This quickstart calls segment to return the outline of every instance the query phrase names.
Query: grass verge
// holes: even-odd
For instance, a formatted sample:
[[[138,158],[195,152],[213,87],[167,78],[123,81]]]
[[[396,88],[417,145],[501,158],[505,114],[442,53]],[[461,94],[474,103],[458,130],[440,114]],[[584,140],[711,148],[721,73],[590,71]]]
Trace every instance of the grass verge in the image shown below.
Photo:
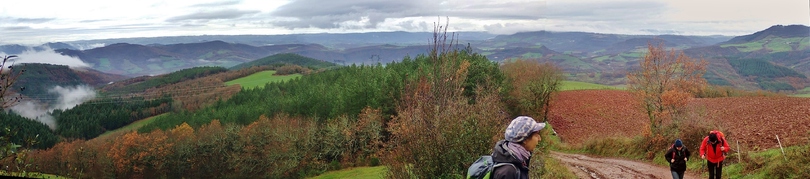
[[[810,178],[810,165],[810,143],[796,146],[786,147],[784,156],[779,148],[769,149],[764,151],[746,152],[739,153],[730,152],[727,156],[724,162],[723,173],[723,178],[741,178],[745,179],[772,178]],[[668,149],[661,149],[651,153],[644,152],[639,146],[645,145],[644,140],[639,137],[634,139],[626,138],[609,138],[589,141],[586,145],[575,148],[562,149],[567,152],[574,153],[585,153],[610,157],[617,157],[635,160],[647,161],[664,167],[668,167],[668,163],[663,159],[663,154]],[[688,172],[693,172],[704,177],[708,176],[706,162],[706,160],[700,158],[698,148],[690,149],[692,155],[687,163]],[[649,156],[653,157],[650,162]]]
[[[376,167],[358,167],[328,172],[318,176],[310,178],[308,179],[341,179],[345,178],[362,179],[381,179],[385,177],[385,173],[387,172],[387,168],[384,166],[378,166]]]

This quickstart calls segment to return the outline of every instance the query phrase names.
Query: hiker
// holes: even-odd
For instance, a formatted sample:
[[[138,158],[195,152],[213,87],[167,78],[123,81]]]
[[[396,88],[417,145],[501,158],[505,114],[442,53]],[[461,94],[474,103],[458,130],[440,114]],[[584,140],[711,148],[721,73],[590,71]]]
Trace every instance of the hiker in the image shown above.
[[[684,179],[684,174],[686,170],[686,163],[691,154],[687,148],[683,146],[681,139],[676,139],[676,140],[670,149],[665,153],[665,157],[666,161],[670,164],[671,174],[672,172],[673,179]]]
[[[716,131],[711,131],[707,137],[705,137],[700,147],[700,154],[701,158],[707,160],[707,167],[709,171],[709,179],[721,179],[722,173],[723,161],[725,158],[724,152],[728,152],[729,147],[725,140],[725,139],[721,132],[714,130]]]
[[[532,156],[532,152],[536,147],[541,138],[539,131],[545,127],[546,123],[538,123],[533,118],[526,116],[519,116],[511,121],[505,132],[505,139],[497,142],[493,150],[492,158],[495,163],[510,163],[515,167],[505,166],[498,167],[493,170],[491,178],[494,179],[514,179],[516,178],[529,179],[529,163]]]

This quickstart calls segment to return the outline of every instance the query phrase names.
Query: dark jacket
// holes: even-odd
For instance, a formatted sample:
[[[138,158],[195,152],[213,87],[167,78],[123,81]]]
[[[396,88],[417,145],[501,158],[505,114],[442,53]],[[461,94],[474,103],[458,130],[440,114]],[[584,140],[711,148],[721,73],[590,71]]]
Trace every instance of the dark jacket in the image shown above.
[[[670,164],[670,168],[673,172],[674,171],[682,172],[686,170],[686,158],[689,158],[691,154],[689,150],[685,147],[684,147],[679,151],[673,147],[672,147],[664,154],[665,156],[666,161]],[[674,162],[670,162],[674,157],[675,161]]]
[[[528,179],[529,170],[528,169],[530,158],[524,161],[521,161],[515,157],[506,145],[507,141],[503,140],[497,142],[494,148],[492,157],[494,162],[499,163],[512,163],[515,167],[514,167],[507,165],[498,167],[494,169],[491,178],[494,179]],[[519,175],[515,168],[516,167],[520,172]]]

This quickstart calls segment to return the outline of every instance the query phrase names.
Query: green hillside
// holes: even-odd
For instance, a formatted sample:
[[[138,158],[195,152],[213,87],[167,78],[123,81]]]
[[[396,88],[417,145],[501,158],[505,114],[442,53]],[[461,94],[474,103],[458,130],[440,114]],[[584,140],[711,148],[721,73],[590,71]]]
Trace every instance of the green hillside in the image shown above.
[[[560,86],[560,91],[576,90],[599,89],[619,89],[623,90],[623,88],[619,87],[604,85],[592,83],[583,82],[575,81],[563,81],[561,87]]]
[[[15,86],[26,88],[20,93],[30,97],[48,99],[54,99],[58,97],[57,94],[47,92],[55,86],[60,86],[65,87],[86,84],[82,81],[81,76],[67,66],[62,65],[40,64],[24,64],[23,67],[25,71],[19,78]]]
[[[226,68],[220,67],[195,67],[181,70],[167,74],[152,77],[140,78],[135,78],[109,85],[104,88],[105,91],[112,91],[122,93],[141,92],[147,89],[180,82],[181,81],[193,79],[228,71]]]
[[[297,74],[278,76],[274,75],[276,71],[270,70],[260,72],[244,77],[233,80],[226,82],[226,85],[231,85],[238,84],[244,89],[251,89],[257,87],[263,87],[265,84],[273,82],[280,82],[288,80],[297,78],[302,76],[301,74]]]
[[[768,36],[768,37],[754,41],[742,43],[732,44],[724,44],[719,47],[733,47],[737,48],[740,52],[749,52],[761,50],[766,50],[770,53],[785,52],[792,51],[794,45],[797,49],[806,48],[807,46],[806,37],[796,37],[786,38],[774,36]]]
[[[296,65],[310,68],[314,69],[318,69],[330,67],[335,66],[335,64],[307,57],[302,56],[297,54],[289,53],[285,53],[281,54],[277,54],[249,62],[244,63],[234,66],[229,69],[236,70],[250,67],[255,66],[262,66],[267,65],[280,66],[286,64],[292,64]]]
[[[741,75],[747,77],[753,77],[762,89],[774,91],[785,90],[798,90],[785,81],[779,81],[774,79],[785,77],[793,77],[807,80],[806,76],[790,68],[774,64],[770,62],[760,59],[739,59],[737,60],[728,60],[729,64]]]
[[[162,116],[168,114],[168,113],[158,115],[154,116],[144,119],[139,120],[125,126],[112,130],[107,131],[95,138],[100,138],[111,135],[111,134],[120,133],[124,133],[128,132],[135,131],[141,127],[150,123],[153,122],[156,117]]]

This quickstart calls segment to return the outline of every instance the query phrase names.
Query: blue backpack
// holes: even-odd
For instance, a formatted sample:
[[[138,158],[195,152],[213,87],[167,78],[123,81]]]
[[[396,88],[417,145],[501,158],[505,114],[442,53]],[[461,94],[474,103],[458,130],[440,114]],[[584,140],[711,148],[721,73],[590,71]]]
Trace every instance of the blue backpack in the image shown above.
[[[510,163],[495,163],[490,155],[486,155],[482,156],[471,165],[468,169],[467,175],[466,179],[491,179],[491,174],[495,168],[502,166],[508,165],[514,167],[517,172],[519,177],[521,171],[517,167]]]

